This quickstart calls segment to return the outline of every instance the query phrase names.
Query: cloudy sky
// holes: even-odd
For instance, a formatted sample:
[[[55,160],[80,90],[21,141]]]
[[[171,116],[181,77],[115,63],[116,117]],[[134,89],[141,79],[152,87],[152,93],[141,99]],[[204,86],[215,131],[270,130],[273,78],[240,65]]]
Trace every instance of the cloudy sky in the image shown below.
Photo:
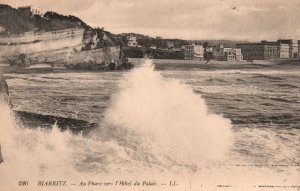
[[[167,38],[200,39],[232,39],[258,41],[262,39],[273,40],[280,38],[291,38],[300,39],[300,0],[0,0],[1,3],[8,4],[14,7],[25,5],[32,5],[43,8],[45,10],[52,10],[62,14],[71,14],[79,17],[88,24],[94,27],[103,27],[107,30],[114,33],[130,32],[141,33],[152,36],[159,36]]]

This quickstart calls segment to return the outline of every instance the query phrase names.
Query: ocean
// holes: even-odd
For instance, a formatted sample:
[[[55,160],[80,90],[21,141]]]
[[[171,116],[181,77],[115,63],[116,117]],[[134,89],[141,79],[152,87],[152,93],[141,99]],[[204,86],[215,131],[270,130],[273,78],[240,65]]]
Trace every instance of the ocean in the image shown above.
[[[79,180],[94,180],[104,176],[114,183],[116,175],[126,180],[130,177],[153,180],[157,185],[148,189],[157,190],[159,184],[161,190],[168,190],[157,176],[178,181],[177,190],[206,188],[217,190],[227,186],[232,190],[246,190],[275,189],[299,190],[300,173],[300,65],[270,65],[256,69],[242,67],[233,69],[224,68],[212,69],[190,68],[183,69],[174,67],[161,70],[155,68],[151,60],[146,60],[138,67],[129,71],[97,72],[52,72],[42,73],[6,74],[12,104],[15,111],[21,111],[81,120],[97,124],[97,127],[84,134],[61,131],[59,125],[54,123],[51,128],[23,127],[7,106],[2,106],[1,121],[1,143],[4,163],[0,164],[0,176],[5,178],[0,181],[8,187],[20,180],[28,179],[33,182],[40,179],[63,178],[77,184]]]

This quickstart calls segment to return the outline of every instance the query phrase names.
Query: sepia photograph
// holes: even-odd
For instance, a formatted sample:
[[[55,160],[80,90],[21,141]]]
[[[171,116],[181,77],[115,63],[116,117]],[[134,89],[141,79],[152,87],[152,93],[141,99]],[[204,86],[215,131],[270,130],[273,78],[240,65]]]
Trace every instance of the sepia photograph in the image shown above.
[[[300,0],[128,0],[0,0],[0,191],[205,191],[300,191]]]

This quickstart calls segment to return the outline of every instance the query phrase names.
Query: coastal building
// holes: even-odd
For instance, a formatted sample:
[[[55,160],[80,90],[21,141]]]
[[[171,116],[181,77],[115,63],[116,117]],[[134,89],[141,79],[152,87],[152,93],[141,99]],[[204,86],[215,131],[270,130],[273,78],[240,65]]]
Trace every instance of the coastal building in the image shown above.
[[[226,60],[229,61],[234,61],[236,59],[235,54],[235,52],[233,48],[223,48],[223,52]]]
[[[277,42],[285,44],[288,44],[289,46],[289,58],[298,58],[299,46],[298,41],[293,39],[281,39],[277,41]]]
[[[272,59],[276,59],[280,58],[280,47],[279,43],[273,42],[262,41],[262,43],[264,46],[264,59],[267,60]]]
[[[170,49],[174,48],[174,43],[170,41],[167,41],[167,48]]]
[[[171,51],[176,52],[180,52],[181,50],[181,48],[175,47],[174,46],[171,50]]]
[[[0,33],[5,31],[5,28],[0,26]]]
[[[238,61],[243,60],[243,56],[240,48],[225,48],[223,44],[220,44],[214,48],[213,53],[213,57],[218,60],[229,61],[233,61],[237,60]]]
[[[280,54],[279,58],[282,59],[289,59],[290,57],[290,46],[287,44],[280,43]]]
[[[240,43],[242,44],[237,44],[237,48],[240,48],[244,59],[249,60],[263,60],[264,58],[264,46],[260,43]]]
[[[128,35],[130,36],[127,36],[127,45],[131,47],[137,47],[138,45],[137,37],[132,35]]]
[[[184,59],[189,60],[203,60],[204,58],[204,50],[203,46],[196,43],[191,44],[193,45],[185,45],[184,52]]]
[[[152,45],[151,44],[150,49],[156,50],[157,48],[157,46],[156,45]]]
[[[184,51],[184,59],[187,60],[193,60],[194,58],[194,49],[193,45],[186,45]]]
[[[31,6],[25,6],[21,7],[18,7],[18,11],[26,17],[31,17],[37,15],[42,17],[44,16],[44,12],[42,8],[35,7]]]
[[[260,60],[279,59],[286,59],[290,58],[289,49],[289,45],[283,43],[279,41],[275,42],[262,41],[259,43],[243,43],[237,44],[237,48],[240,48],[244,59],[249,60]]]
[[[235,57],[237,58],[234,58],[238,61],[242,61],[243,60],[243,56],[240,48],[234,48]]]

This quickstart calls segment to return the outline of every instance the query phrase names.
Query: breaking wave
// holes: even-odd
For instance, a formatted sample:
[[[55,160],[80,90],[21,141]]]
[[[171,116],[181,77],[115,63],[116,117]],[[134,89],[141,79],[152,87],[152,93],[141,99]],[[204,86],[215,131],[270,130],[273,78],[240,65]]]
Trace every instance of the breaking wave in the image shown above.
[[[235,179],[231,182],[248,182],[247,177],[259,177],[263,175],[274,176],[274,171],[262,171],[257,168],[249,170],[250,174],[243,176],[246,170],[234,166],[219,169],[218,165],[226,163],[233,158],[227,159],[229,154],[238,158],[235,162],[243,159],[231,149],[234,137],[230,120],[223,117],[209,112],[204,100],[199,94],[195,94],[191,87],[174,79],[165,79],[159,72],[155,71],[151,60],[145,60],[141,67],[137,68],[126,74],[119,84],[119,92],[112,96],[110,106],[106,109],[104,121],[86,136],[72,134],[69,130],[63,132],[55,123],[50,130],[41,128],[35,129],[22,128],[21,122],[17,124],[14,115],[8,106],[0,103],[0,143],[4,162],[0,164],[0,184],[8,191],[12,185],[16,185],[16,180],[33,179],[46,179],[52,178],[64,180],[79,180],[96,177],[126,173],[138,175],[165,172],[172,174],[178,173],[182,176],[186,173],[196,173],[204,180],[214,182],[214,177],[226,174],[229,178],[223,178],[221,182],[228,183],[232,175],[240,181]],[[209,180],[206,176],[210,170],[214,170]],[[286,174],[284,178],[278,177],[275,181],[282,181],[286,179]],[[242,130],[240,134],[245,134]]]
[[[0,168],[19,169],[23,166],[24,172],[49,173],[55,175],[62,169],[71,169],[67,174],[72,174],[73,170],[86,171],[86,166],[82,166],[81,162],[92,163],[97,167],[95,171],[101,174],[101,170],[106,173],[123,165],[126,171],[131,172],[138,171],[141,166],[143,170],[155,168],[165,171],[171,170],[173,166],[187,166],[195,171],[200,163],[222,159],[231,145],[231,122],[219,115],[209,114],[204,101],[200,96],[195,94],[192,89],[176,80],[165,80],[159,73],[154,71],[151,61],[146,60],[142,67],[137,68],[130,72],[120,84],[120,91],[113,98],[111,104],[106,110],[104,123],[99,125],[98,129],[92,131],[88,137],[74,135],[68,131],[62,132],[55,123],[51,129],[27,129],[17,125],[13,114],[7,105],[1,104],[1,142],[4,164]],[[115,163],[109,159],[109,157],[115,158]],[[90,148],[92,152],[87,152]],[[108,164],[103,165],[104,161]]]
[[[163,79],[159,72],[155,72],[151,60],[146,60],[144,64],[127,75],[125,80],[120,83],[120,87],[121,91],[112,98],[112,104],[107,110],[105,115],[106,122],[115,126],[130,129],[135,132],[140,134],[143,139],[148,141],[147,146],[151,145],[162,150],[161,153],[168,154],[173,160],[177,160],[189,164],[198,164],[208,161],[222,159],[231,146],[232,137],[230,120],[226,119],[219,115],[208,113],[207,107],[204,100],[198,95],[193,92],[192,88],[174,79],[170,80]]]

